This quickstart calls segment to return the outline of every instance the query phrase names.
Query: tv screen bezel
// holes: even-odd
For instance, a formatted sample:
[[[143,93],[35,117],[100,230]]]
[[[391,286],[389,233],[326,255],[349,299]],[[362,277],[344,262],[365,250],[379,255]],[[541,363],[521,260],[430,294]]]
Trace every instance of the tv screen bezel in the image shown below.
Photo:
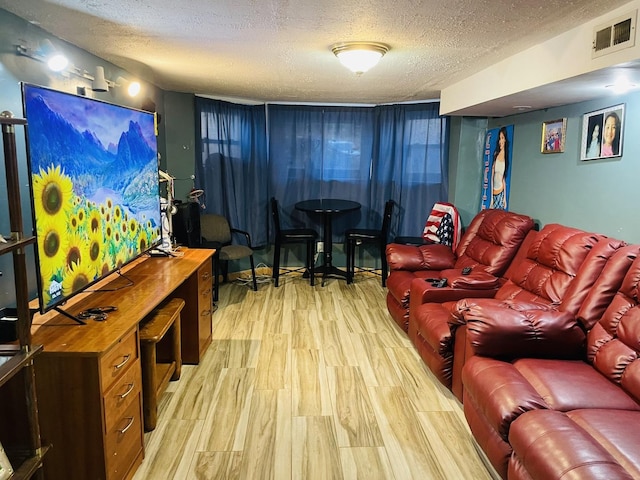
[[[157,113],[80,95],[26,82],[21,82],[21,90],[24,116],[27,120],[27,127],[25,131],[25,143],[27,158],[27,168],[29,180],[29,186],[31,210],[33,225],[33,234],[36,238],[35,252],[37,285],[39,305],[39,311],[43,314],[53,309],[57,309],[75,296],[86,291],[97,283],[102,281],[114,273],[119,272],[124,267],[162,244],[163,228],[161,201],[160,178],[158,171],[160,171],[157,140]],[[29,132],[29,120],[27,116],[27,98],[26,91],[30,88],[49,91],[54,93],[92,102],[97,102],[107,106],[141,113],[153,116],[155,144],[157,180],[158,234],[154,240],[149,242],[144,249],[126,258],[122,264],[118,265],[106,272],[100,272],[97,277],[80,288],[66,295],[62,295],[58,301],[45,304],[44,291],[45,283],[41,274],[41,254],[37,239],[38,223],[36,216],[33,183],[33,163],[31,159]]]

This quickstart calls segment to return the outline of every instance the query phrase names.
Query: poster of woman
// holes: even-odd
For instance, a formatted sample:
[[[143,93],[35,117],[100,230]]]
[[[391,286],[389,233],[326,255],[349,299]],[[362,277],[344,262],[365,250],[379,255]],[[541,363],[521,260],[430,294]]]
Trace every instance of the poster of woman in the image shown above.
[[[514,126],[510,125],[488,130],[485,138],[483,160],[483,167],[481,205],[481,209],[488,209],[488,208],[508,210],[508,200],[510,189],[510,181],[512,154],[512,146]]]

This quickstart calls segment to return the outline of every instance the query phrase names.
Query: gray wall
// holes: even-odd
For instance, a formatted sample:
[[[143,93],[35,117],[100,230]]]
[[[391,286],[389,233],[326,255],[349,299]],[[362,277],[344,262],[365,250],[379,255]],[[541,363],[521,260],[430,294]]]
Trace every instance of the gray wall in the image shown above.
[[[623,96],[613,97],[489,120],[488,128],[514,124],[514,131],[510,202],[510,210],[532,216],[542,226],[549,223],[559,223],[600,233],[634,243],[640,243],[640,225],[635,214],[640,198],[638,183],[640,176],[640,137],[637,132],[640,115],[640,93],[631,93]],[[623,156],[605,160],[579,161],[583,114],[621,103],[625,104]],[[456,189],[451,201],[475,212],[479,211],[482,146],[476,138],[482,120],[461,119],[458,154],[450,160],[456,172]],[[567,117],[565,153],[540,154],[542,122],[554,120]]]
[[[165,92],[164,99],[164,112],[163,121],[166,137],[166,155],[163,159],[167,170],[176,179],[174,183],[176,200],[187,201],[187,196],[193,186],[192,176],[195,170],[195,118],[194,95],[174,92]]]

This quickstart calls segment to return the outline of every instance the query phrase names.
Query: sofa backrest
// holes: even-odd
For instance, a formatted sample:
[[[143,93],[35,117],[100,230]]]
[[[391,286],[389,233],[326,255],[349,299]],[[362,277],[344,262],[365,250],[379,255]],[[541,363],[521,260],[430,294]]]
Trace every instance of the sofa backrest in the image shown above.
[[[529,231],[533,229],[535,224],[532,218],[524,215],[502,210],[490,209],[484,209],[477,214],[466,229],[455,252],[457,259],[454,268],[459,269],[469,266],[473,268],[480,267],[486,272],[498,277],[503,275]]]
[[[631,264],[618,289],[606,307],[602,316],[587,333],[587,361],[593,365],[596,370],[621,387],[640,402],[640,306],[639,302],[640,286],[640,251],[637,245],[630,249],[628,260],[632,260]],[[624,258],[620,258],[620,263],[625,264]]]
[[[575,314],[598,278],[608,259],[626,243],[608,237],[557,224],[548,224],[537,234],[529,246],[526,257],[510,268],[507,282],[497,291],[496,298],[502,300],[510,300],[517,299],[525,302],[552,305],[562,311],[568,311]]]

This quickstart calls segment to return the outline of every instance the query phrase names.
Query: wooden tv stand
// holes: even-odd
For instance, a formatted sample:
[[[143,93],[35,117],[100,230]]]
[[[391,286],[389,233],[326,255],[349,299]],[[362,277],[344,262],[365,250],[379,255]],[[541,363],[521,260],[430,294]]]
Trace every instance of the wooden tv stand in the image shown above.
[[[90,289],[99,291],[77,295],[62,308],[76,317],[83,310],[94,307],[115,306],[117,310],[110,313],[105,321],[87,320],[87,325],[81,325],[61,314],[52,312],[34,318],[32,331],[34,344],[43,344],[43,352],[35,361],[42,441],[53,445],[43,462],[46,479],[97,479],[118,480],[131,478],[144,457],[139,329],[138,324],[164,300],[175,297],[185,299],[185,305],[181,313],[181,346],[183,363],[198,363],[211,342],[212,324],[212,279],[211,260],[214,250],[200,249],[181,249],[182,256],[142,258],[123,270],[123,277],[113,275]],[[128,279],[135,284],[126,287]]]

